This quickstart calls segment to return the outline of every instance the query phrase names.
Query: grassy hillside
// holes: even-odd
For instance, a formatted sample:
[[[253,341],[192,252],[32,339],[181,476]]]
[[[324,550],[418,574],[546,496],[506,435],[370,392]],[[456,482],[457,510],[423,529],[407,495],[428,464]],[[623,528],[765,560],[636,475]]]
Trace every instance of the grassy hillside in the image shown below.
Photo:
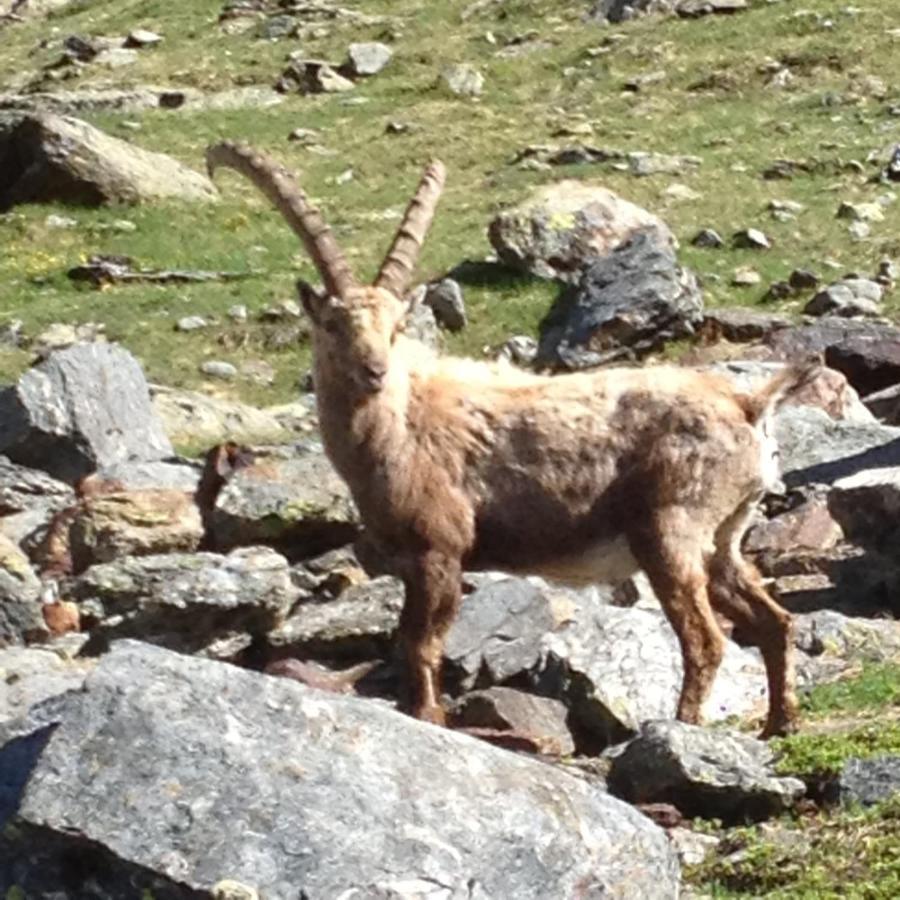
[[[150,84],[224,90],[240,84],[273,84],[291,50],[341,62],[350,40],[386,39],[396,52],[388,68],[347,95],[291,96],[279,107],[233,111],[164,111],[86,116],[108,131],[201,168],[203,146],[220,137],[244,138],[268,149],[300,173],[306,189],[319,200],[361,273],[372,273],[425,160],[439,154],[449,166],[449,185],[421,263],[422,276],[438,275],[465,258],[483,258],[489,251],[485,227],[496,210],[523,197],[532,186],[566,176],[597,180],[665,217],[683,242],[682,259],[702,274],[710,305],[758,303],[768,283],[800,265],[822,272],[868,271],[885,255],[900,254],[900,203],[890,206],[867,240],[854,241],[835,214],[840,200],[873,200],[887,189],[867,180],[878,168],[865,160],[900,137],[900,120],[889,108],[900,103],[892,61],[900,49],[896,4],[879,2],[851,12],[839,1],[755,3],[743,14],[691,20],[649,18],[614,27],[582,22],[583,4],[564,0],[518,0],[480,4],[481,10],[463,18],[466,3],[372,0],[356,7],[385,21],[373,26],[335,25],[320,39],[261,41],[254,31],[227,35],[217,23],[219,0],[80,0],[48,21],[14,24],[2,30],[1,89],[17,90],[60,56],[60,40],[70,34],[121,35],[136,27],[157,30],[165,41],[140,53],[138,63],[113,70],[94,65],[49,89]],[[266,348],[260,327],[231,325],[223,313],[236,302],[254,311],[291,296],[294,274],[312,275],[291,234],[245,183],[225,173],[222,203],[214,207],[173,204],[100,210],[21,206],[0,218],[0,322],[21,318],[30,336],[53,321],[97,321],[140,356],[153,380],[192,387],[203,380],[196,367],[205,357],[239,361],[264,356],[279,371],[275,386],[266,389],[241,380],[227,389],[262,403],[289,398],[306,363],[305,347]],[[532,333],[556,290],[552,284],[511,276],[465,285],[472,323],[468,331],[450,341],[451,349],[477,354],[513,333]],[[229,285],[112,288],[103,292],[75,288],[65,277],[66,269],[91,253],[125,253],[145,266],[257,270],[259,276]],[[635,177],[606,165],[584,165],[529,172],[510,163],[517,151],[530,144],[581,142],[601,147],[698,156],[701,167],[676,176]],[[771,252],[693,249],[687,241],[704,225],[728,237],[738,227],[761,226],[775,243]],[[437,85],[442,68],[457,61],[474,64],[486,77],[482,98],[459,99]],[[820,161],[816,172],[781,181],[763,181],[760,171],[779,157]],[[188,314],[219,315],[219,325],[191,335],[173,333],[173,322]],[[806,207],[793,222],[775,222],[766,207],[772,199],[797,201]],[[298,127],[317,129],[328,156],[287,141],[288,133]],[[0,378],[10,379],[28,361],[27,352],[0,348]],[[732,271],[751,264],[764,275],[759,287],[732,288]],[[51,212],[75,217],[77,229],[49,229],[44,222]],[[787,90],[766,85],[779,63],[793,74]],[[665,190],[677,181],[698,193],[697,199],[673,199]],[[660,72],[662,76],[637,90],[625,88],[629,80]],[[591,126],[591,135],[559,136],[584,122]],[[385,133],[393,120],[412,126],[402,134]],[[138,227],[123,233],[115,223],[124,217]],[[352,181],[337,179],[352,168]]]

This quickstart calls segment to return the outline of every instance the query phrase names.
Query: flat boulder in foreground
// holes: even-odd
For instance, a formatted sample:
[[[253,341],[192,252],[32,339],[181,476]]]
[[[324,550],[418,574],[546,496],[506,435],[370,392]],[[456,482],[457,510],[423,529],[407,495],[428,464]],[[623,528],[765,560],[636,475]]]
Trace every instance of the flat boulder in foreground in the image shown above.
[[[30,897],[51,874],[68,877],[53,887],[79,897],[87,885],[107,898],[140,897],[146,889],[164,897],[208,897],[213,886],[226,879],[251,887],[268,900],[332,900],[337,897],[544,898],[620,898],[677,897],[679,866],[662,830],[626,804],[553,767],[402,716],[371,701],[317,692],[300,684],[124,640],[102,660],[81,693],[67,698],[59,726],[33,757],[15,813],[0,834],[0,892],[16,885]],[[79,860],[79,865],[61,866],[64,858]]]

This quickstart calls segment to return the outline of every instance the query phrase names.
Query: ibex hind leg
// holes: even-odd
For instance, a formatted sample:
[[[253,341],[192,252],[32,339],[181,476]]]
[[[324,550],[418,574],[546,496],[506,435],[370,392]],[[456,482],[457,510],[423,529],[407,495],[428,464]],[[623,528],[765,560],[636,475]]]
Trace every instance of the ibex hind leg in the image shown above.
[[[795,692],[795,676],[793,660],[793,632],[791,616],[766,592],[757,569],[742,557],[740,544],[755,503],[748,500],[720,529],[716,537],[716,551],[708,566],[710,601],[716,611],[734,623],[736,640],[756,645],[762,654],[766,670],[769,693],[769,713],[762,737],[782,735],[795,730],[798,708]]]
[[[445,713],[440,703],[441,691],[440,671],[445,637],[457,613],[461,600],[461,565],[459,560],[441,553],[429,552],[413,563],[404,578],[406,597],[400,621],[400,635],[406,659],[409,712],[415,717],[438,724],[445,724]]]
[[[724,654],[726,640],[717,622],[708,598],[705,550],[711,543],[699,531],[686,510],[675,507],[658,511],[649,524],[628,536],[634,556],[645,571],[666,615],[678,638],[683,659],[684,677],[677,710],[677,719],[692,724],[701,724],[702,708],[711,691],[714,680]]]

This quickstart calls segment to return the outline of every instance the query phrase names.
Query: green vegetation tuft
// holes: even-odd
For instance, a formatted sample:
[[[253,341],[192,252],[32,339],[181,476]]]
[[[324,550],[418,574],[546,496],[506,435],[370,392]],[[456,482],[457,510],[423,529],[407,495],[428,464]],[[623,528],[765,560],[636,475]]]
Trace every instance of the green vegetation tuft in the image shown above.
[[[819,734],[813,733],[802,733],[779,740],[776,746],[779,754],[777,769],[780,774],[795,775],[806,778],[821,777],[839,772],[846,761],[853,757],[865,758],[887,754],[900,754],[900,722],[872,723],[845,731]]]

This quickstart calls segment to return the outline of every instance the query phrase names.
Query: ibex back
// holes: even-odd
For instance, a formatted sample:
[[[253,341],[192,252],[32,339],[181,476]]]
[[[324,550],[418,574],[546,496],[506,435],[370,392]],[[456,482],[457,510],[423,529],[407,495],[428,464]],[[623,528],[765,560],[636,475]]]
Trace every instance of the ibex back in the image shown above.
[[[594,373],[544,377],[493,364],[440,356],[402,334],[410,305],[404,300],[416,259],[443,185],[445,168],[437,161],[428,166],[372,287],[358,284],[327,226],[288,173],[269,158],[243,145],[221,143],[207,150],[208,167],[229,166],[244,174],[272,200],[304,243],[321,276],[324,292],[301,283],[300,296],[313,325],[314,379],[321,431],[327,454],[351,490],[369,537],[405,584],[406,598],[399,628],[407,657],[411,713],[442,723],[439,676],[444,638],[460,604],[464,568],[495,568],[582,583],[622,579],[643,568],[680,642],[685,673],[676,715],[685,722],[698,722],[726,645],[715,612],[734,622],[736,634],[761,649],[767,672],[770,705],[764,735],[785,733],[796,717],[790,616],[768,596],[755,570],[741,556],[740,543],[756,501],[778,476],[775,449],[767,435],[767,419],[777,405],[811,376],[811,366],[787,369],[755,395],[740,394],[722,377],[681,368],[609,369]]]

